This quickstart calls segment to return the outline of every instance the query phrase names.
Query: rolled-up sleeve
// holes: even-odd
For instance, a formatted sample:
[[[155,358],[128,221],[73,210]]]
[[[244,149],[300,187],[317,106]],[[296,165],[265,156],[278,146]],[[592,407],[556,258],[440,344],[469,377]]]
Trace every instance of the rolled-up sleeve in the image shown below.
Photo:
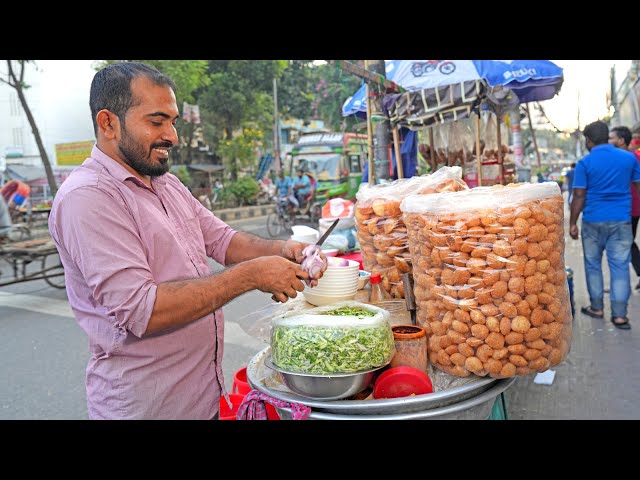
[[[98,303],[98,308],[104,308],[107,316],[113,319],[115,327],[128,330],[139,338],[145,333],[155,302],[157,289],[136,224],[130,214],[123,199],[94,187],[81,187],[61,199],[54,225],[58,240],[79,271],[92,293],[93,300]]]

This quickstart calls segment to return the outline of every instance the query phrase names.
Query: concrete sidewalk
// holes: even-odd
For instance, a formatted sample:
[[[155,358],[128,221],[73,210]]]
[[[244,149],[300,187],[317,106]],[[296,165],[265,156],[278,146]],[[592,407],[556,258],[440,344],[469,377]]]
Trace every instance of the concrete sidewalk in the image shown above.
[[[535,375],[518,378],[505,394],[509,419],[640,419],[640,371],[637,367],[640,356],[640,294],[633,289],[638,280],[630,267],[632,294],[629,301],[628,314],[633,329],[625,331],[614,327],[610,321],[611,313],[609,295],[605,293],[605,320],[594,319],[580,313],[580,307],[589,305],[589,298],[586,286],[581,240],[572,240],[568,233],[569,208],[565,208],[565,264],[574,270],[574,293],[576,314],[573,323],[573,332],[571,349],[566,361],[551,369],[556,373],[553,385],[540,385],[533,382]],[[605,255],[603,262],[605,285],[609,286],[609,273]]]
[[[271,204],[265,204],[267,205],[248,206],[225,209],[215,209],[211,211],[220,219],[226,222],[243,219],[266,216],[270,213],[275,211],[275,206]]]

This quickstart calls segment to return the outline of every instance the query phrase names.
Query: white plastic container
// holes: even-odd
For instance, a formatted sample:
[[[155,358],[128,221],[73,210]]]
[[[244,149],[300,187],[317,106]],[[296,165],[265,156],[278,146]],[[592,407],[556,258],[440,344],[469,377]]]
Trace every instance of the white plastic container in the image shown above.
[[[295,225],[291,227],[294,234],[290,238],[295,241],[312,244],[316,243],[319,237],[319,231],[310,227],[303,225]]]

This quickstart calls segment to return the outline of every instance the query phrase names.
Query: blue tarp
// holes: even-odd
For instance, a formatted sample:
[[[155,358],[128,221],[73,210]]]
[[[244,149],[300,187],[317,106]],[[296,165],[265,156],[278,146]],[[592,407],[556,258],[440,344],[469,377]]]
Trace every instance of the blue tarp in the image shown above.
[[[400,137],[401,143],[400,150],[402,162],[404,178],[409,178],[415,176],[417,169],[418,137],[418,133],[407,128],[402,127],[400,131]],[[394,145],[392,143],[392,155],[393,177],[394,180],[398,178]],[[362,183],[368,183],[368,172],[369,162],[366,162],[363,172]]]

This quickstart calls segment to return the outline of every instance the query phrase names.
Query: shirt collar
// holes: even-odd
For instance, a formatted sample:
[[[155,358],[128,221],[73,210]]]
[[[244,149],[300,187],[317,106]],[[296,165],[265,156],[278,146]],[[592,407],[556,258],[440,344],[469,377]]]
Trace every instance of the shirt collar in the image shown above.
[[[131,179],[141,185],[146,186],[143,182],[129,171],[117,161],[103,152],[94,144],[91,154],[91,157],[103,166],[109,173],[113,177],[119,181],[124,183],[127,179]],[[151,181],[154,188],[159,187],[163,187],[166,183],[166,174],[158,177],[153,177]]]
[[[618,148],[608,143],[603,143],[605,144],[600,144],[593,147],[592,146],[591,152],[592,152],[597,149],[608,148]]]

